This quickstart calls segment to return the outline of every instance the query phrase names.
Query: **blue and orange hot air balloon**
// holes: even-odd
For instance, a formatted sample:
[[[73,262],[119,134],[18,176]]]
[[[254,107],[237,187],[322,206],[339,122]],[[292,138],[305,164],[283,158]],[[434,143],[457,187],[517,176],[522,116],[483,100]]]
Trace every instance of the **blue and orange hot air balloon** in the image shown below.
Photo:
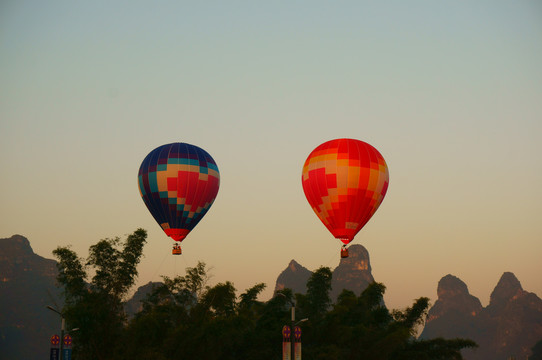
[[[205,215],[215,200],[219,189],[220,177],[218,168],[212,157],[204,150],[196,146],[184,143],[171,143],[159,147],[150,152],[143,161],[139,169],[138,180],[140,193],[146,206],[165,233],[175,241],[181,242],[200,221]],[[180,244],[173,247],[173,254],[181,254]]]
[[[370,219],[379,207],[387,192],[389,181],[389,174],[386,162],[377,149],[365,142],[353,139],[335,139],[322,144],[312,151],[305,162],[302,173],[302,184],[305,195],[314,212],[335,238],[339,239],[344,244],[341,253],[341,257],[349,257],[346,247]]]

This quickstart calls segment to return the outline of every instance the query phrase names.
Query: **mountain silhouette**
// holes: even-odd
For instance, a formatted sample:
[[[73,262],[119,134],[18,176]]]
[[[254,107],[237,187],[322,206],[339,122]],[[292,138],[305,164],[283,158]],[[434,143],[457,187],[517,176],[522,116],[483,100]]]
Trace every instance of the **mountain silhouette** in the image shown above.
[[[525,291],[513,273],[505,271],[492,293],[489,305],[484,308],[477,297],[470,294],[466,283],[452,275],[446,275],[439,281],[437,291],[438,299],[428,313],[425,327],[420,337],[428,339],[437,337],[452,338],[460,337],[472,339],[480,345],[480,349],[464,351],[466,360],[505,360],[512,356],[518,359],[526,359],[535,344],[542,339],[542,301],[536,294]],[[51,335],[60,333],[60,316],[45,308],[49,304],[61,310],[61,290],[56,285],[57,268],[55,260],[46,259],[34,253],[28,240],[24,236],[16,235],[0,240],[0,314],[0,359],[42,359],[48,357]],[[352,245],[349,249],[351,257],[343,259],[333,271],[332,284],[332,301],[345,288],[359,295],[374,280],[372,275],[369,254],[362,245]],[[277,278],[274,291],[289,287],[296,293],[306,293],[306,284],[312,272],[293,260]],[[141,309],[141,301],[156,283],[149,283],[140,287],[126,305],[127,314],[133,314]]]
[[[275,291],[282,290],[286,288],[292,289],[293,293],[306,293],[307,289],[306,284],[312,273],[312,272],[298,263],[294,260],[291,260],[286,269],[281,272],[276,280]]]
[[[164,284],[161,282],[148,282],[148,283],[139,287],[131,298],[125,303],[124,308],[126,313],[129,317],[133,317],[137,313],[143,309],[143,302],[152,291],[157,287]]]
[[[59,315],[46,308],[47,304],[60,310],[62,306],[60,289],[55,286],[57,272],[56,261],[44,258],[34,253],[27,238],[20,235],[14,235],[10,238],[0,239],[0,359],[43,359],[49,357],[50,339],[53,334],[60,334],[61,321]]]
[[[368,285],[374,281],[371,270],[369,254],[364,246],[356,244],[349,247],[349,257],[341,259],[339,265],[332,271],[332,289],[330,294],[332,301],[335,301],[344,288],[353,291],[358,297]],[[275,292],[289,287],[295,293],[305,294],[307,290],[305,285],[312,274],[312,272],[301,265],[294,260],[291,260],[287,267],[279,275],[276,281]]]
[[[425,327],[420,337],[428,339],[437,337],[452,338],[458,337],[471,339],[478,343],[479,348],[475,350],[465,350],[464,355],[467,360],[484,360],[488,359],[505,360],[511,357],[518,359],[524,359],[531,354],[531,350],[538,341],[542,340],[542,301],[536,294],[525,291],[513,273],[505,271],[492,293],[489,305],[483,308],[479,299],[469,294],[466,284],[457,277],[450,275],[444,276],[439,282],[437,291],[438,299],[428,313]]]

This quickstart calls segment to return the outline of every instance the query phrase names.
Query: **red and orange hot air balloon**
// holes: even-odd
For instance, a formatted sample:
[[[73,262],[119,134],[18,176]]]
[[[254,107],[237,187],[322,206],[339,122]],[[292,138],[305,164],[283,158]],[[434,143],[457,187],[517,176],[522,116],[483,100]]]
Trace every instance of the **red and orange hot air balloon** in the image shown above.
[[[389,181],[389,174],[386,162],[378,150],[369,144],[359,140],[351,139],[335,139],[322,144],[312,151],[305,162],[302,173],[302,184],[305,195],[314,212],[335,238],[339,239],[344,243],[341,253],[341,257],[349,257],[346,247],[370,219],[379,207],[387,192]]]

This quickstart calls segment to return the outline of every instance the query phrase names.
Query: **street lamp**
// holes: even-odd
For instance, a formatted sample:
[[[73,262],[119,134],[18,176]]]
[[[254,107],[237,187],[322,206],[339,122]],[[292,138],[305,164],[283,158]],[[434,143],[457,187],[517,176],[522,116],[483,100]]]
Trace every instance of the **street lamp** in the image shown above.
[[[59,311],[51,306],[47,305],[46,308],[58,314],[61,318],[61,327],[60,346],[60,360],[63,360],[63,346],[64,338],[65,320],[62,312]]]
[[[295,359],[295,347],[294,330],[295,326],[299,324],[308,320],[310,319],[306,318],[302,319],[296,323],[295,322],[295,303],[284,294],[280,292],[277,292],[277,294],[285,298],[291,305],[291,328],[290,332],[291,350],[291,359]]]

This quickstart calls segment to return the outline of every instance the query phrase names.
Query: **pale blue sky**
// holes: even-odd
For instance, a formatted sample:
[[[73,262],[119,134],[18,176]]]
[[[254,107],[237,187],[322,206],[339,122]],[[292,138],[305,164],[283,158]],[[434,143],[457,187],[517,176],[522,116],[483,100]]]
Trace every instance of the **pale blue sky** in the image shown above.
[[[407,307],[415,297],[428,296],[435,302],[437,281],[448,272],[461,278],[484,305],[504,270],[515,272],[525,288],[541,296],[542,212],[542,6],[536,1],[386,1],[304,1],[261,3],[251,1],[191,2],[179,1],[1,1],[0,8],[0,162],[2,169],[0,193],[0,238],[18,233],[28,237],[36,253],[50,259],[55,246],[71,244],[82,257],[98,239],[127,234],[141,226],[150,232],[140,271],[140,284],[177,273],[201,260],[214,267],[214,282],[232,280],[241,291],[259,282],[267,282],[269,298],[277,276],[293,258],[310,269],[338,264],[340,241],[333,239],[308,206],[301,187],[301,166],[310,152],[323,141],[350,136],[370,143],[382,153],[390,169],[390,189],[380,209],[352,243],[363,244],[370,252],[374,277],[388,287],[386,301],[392,307]],[[143,158],[155,147],[175,140],[201,146],[215,158],[221,173],[221,190],[209,213],[183,243],[183,257],[170,256],[170,242],[146,210],[137,190],[137,171]]]

